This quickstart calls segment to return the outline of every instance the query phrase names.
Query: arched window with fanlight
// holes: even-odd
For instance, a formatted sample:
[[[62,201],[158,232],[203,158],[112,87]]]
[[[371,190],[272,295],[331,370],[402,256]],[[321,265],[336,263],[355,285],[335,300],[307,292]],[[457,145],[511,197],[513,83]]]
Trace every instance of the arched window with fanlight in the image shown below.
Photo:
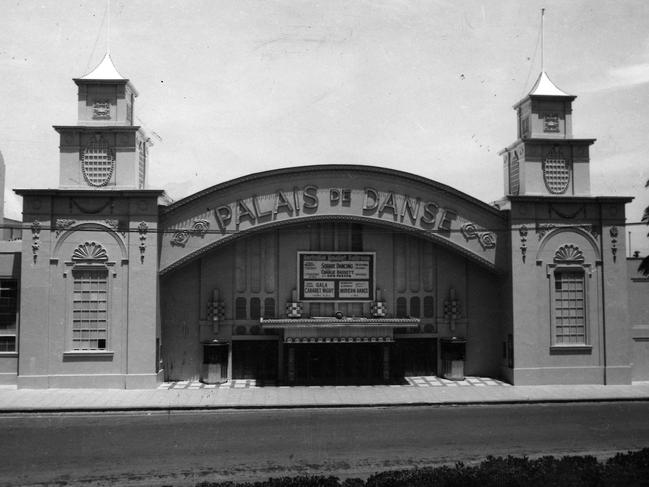
[[[552,346],[559,347],[579,347],[588,346],[589,342],[588,315],[588,277],[590,273],[590,266],[585,263],[583,252],[575,244],[565,244],[555,252],[553,263],[548,266],[548,276],[550,280],[550,289],[552,321]]]
[[[76,248],[72,257],[72,325],[71,348],[75,351],[97,351],[108,349],[110,288],[109,281],[108,257],[106,251],[101,245],[94,242],[85,242]]]

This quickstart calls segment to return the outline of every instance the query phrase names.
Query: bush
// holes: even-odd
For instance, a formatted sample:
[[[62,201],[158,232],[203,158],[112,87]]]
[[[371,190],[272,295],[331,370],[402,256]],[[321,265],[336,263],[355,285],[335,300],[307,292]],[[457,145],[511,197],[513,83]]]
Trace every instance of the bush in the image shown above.
[[[619,453],[602,463],[592,456],[565,456],[561,458],[546,456],[531,460],[527,457],[497,457],[489,456],[478,465],[468,466],[462,463],[457,463],[453,466],[427,467],[383,472],[370,476],[366,481],[356,478],[346,479],[342,484],[338,478],[331,476],[308,476],[273,478],[263,482],[245,483],[222,482],[218,483],[199,482],[195,487],[547,487],[632,487],[649,486],[649,447],[635,452]]]

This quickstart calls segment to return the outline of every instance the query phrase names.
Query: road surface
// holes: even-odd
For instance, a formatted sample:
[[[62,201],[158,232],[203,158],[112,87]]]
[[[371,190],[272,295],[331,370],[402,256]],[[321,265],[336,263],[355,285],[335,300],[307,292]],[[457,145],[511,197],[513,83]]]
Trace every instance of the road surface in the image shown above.
[[[365,477],[377,471],[460,461],[468,462],[481,460],[487,455],[593,454],[605,457],[619,451],[649,447],[649,402],[621,402],[620,403],[441,407],[425,407],[174,412],[170,413],[10,415],[0,416],[3,438],[1,443],[0,485],[26,485],[59,481],[86,485],[191,485],[204,480],[260,480],[273,476],[307,474],[333,474],[342,477]]]

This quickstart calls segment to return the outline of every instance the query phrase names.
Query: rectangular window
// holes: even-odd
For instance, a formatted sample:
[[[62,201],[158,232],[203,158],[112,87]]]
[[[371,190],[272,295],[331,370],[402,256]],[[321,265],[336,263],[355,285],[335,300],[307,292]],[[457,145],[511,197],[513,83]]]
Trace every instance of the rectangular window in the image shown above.
[[[554,306],[555,316],[555,343],[558,345],[563,345],[586,344],[585,296],[584,287],[584,271],[574,270],[566,271],[562,270],[555,272]]]
[[[0,279],[0,352],[16,352],[16,342],[18,314],[18,281],[15,279]]]
[[[107,350],[108,301],[108,274],[106,269],[92,270],[78,270],[73,272],[73,313],[72,346],[73,350]]]

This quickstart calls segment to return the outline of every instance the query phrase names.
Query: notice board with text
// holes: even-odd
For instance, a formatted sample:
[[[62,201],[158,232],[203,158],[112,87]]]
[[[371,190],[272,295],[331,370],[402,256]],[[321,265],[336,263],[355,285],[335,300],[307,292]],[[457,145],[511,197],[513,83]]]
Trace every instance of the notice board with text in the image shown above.
[[[371,252],[298,252],[298,292],[300,301],[370,301],[374,300],[375,287],[374,283],[375,267],[375,254]]]

